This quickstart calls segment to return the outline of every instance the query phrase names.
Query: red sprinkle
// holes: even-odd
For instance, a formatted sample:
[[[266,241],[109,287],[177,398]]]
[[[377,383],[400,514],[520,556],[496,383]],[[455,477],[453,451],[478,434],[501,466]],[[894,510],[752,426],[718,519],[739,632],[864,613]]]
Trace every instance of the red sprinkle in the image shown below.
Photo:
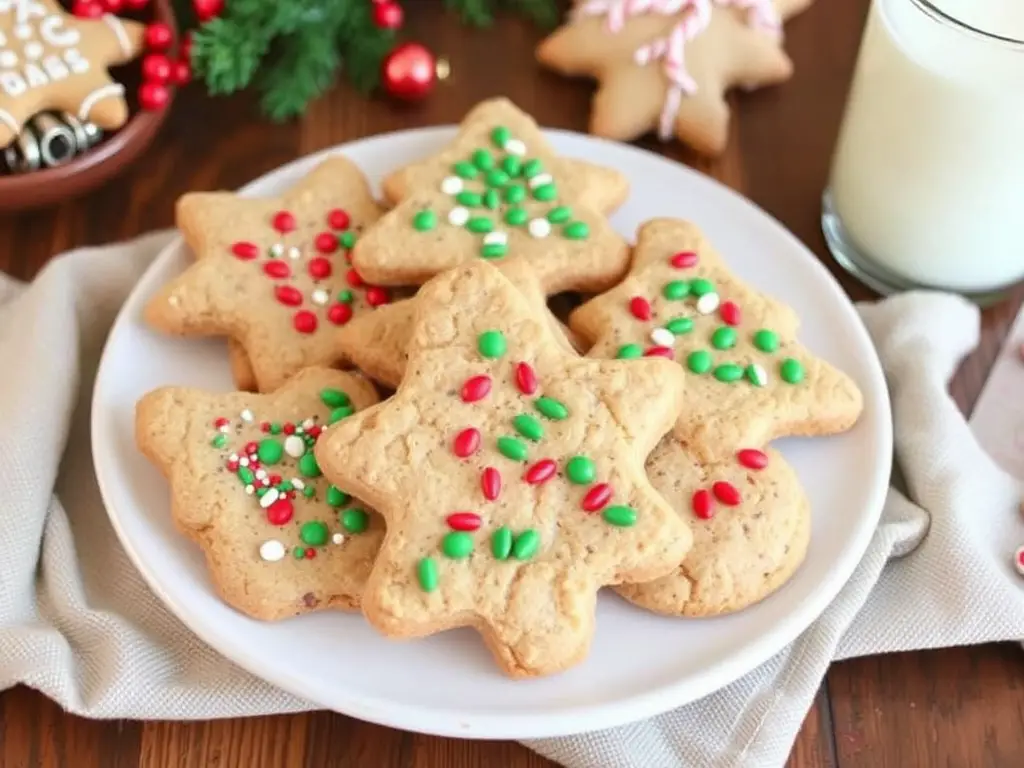
[[[352,287],[357,288],[363,286],[363,281],[361,277],[355,269],[349,269],[346,275],[346,282]]]
[[[255,258],[259,255],[260,251],[259,247],[254,243],[246,241],[240,241],[234,243],[231,247],[231,252],[237,257],[242,260],[250,260]]]
[[[768,466],[768,456],[763,452],[756,449],[743,449],[737,452],[737,458],[740,464],[748,469],[761,470]]]
[[[275,287],[275,296],[279,302],[288,306],[298,306],[302,304],[303,299],[302,294],[299,290],[292,286],[286,285],[279,285]]]
[[[293,214],[287,211],[279,211],[273,216],[272,223],[273,227],[280,233],[286,233],[292,231],[296,228],[296,220]]]
[[[267,275],[273,278],[283,279],[289,277],[291,273],[290,267],[286,262],[278,260],[269,261],[264,264],[264,270]]]
[[[731,506],[735,506],[739,504],[741,500],[739,491],[731,484],[725,481],[718,481],[713,484],[712,491],[716,499],[722,503]]]
[[[316,280],[324,279],[330,276],[332,272],[331,264],[329,260],[323,257],[317,257],[310,260],[307,267],[310,275]]]
[[[326,254],[332,253],[337,250],[339,244],[337,236],[330,232],[321,232],[314,238],[314,247],[320,252]]]
[[[471,512],[456,512],[449,515],[445,520],[451,529],[459,531],[475,531],[481,526],[482,522],[481,518],[478,514]]]
[[[309,334],[315,332],[318,324],[316,316],[313,312],[306,310],[299,310],[295,315],[293,319],[293,323],[296,330],[301,333]]]
[[[258,449],[258,444],[254,441],[252,441],[247,443],[244,447],[244,451],[245,455],[257,453]],[[264,423],[266,429],[263,431],[269,431],[270,427],[270,423]]]
[[[313,425],[306,429],[306,433],[313,438],[317,438],[322,432],[322,428],[318,425]]]
[[[630,310],[634,317],[640,320],[648,320],[652,317],[652,312],[650,304],[644,297],[636,296],[631,299],[629,304]]]
[[[260,428],[262,432],[269,432],[271,428],[271,424],[268,422],[261,422]],[[250,452],[247,446],[246,451],[247,453]]]
[[[486,499],[493,501],[499,497],[502,485],[502,479],[499,471],[492,467],[486,467],[483,471],[481,477],[481,485],[483,493]]]
[[[545,482],[555,475],[557,468],[556,463],[550,459],[542,459],[529,467],[524,476],[525,481],[530,484],[540,484]]]
[[[456,436],[453,443],[453,453],[460,458],[465,458],[471,456],[479,450],[481,439],[480,431],[475,428],[469,427],[459,432]]]
[[[677,253],[671,257],[670,262],[673,267],[682,269],[685,268],[690,268],[696,265],[699,259],[698,255],[694,252],[690,251],[683,251]]]
[[[316,550],[311,547],[306,548],[304,553],[306,559],[312,559],[316,557]]]
[[[661,356],[669,359],[673,359],[674,355],[672,348],[661,346],[653,346],[644,351],[644,356]]]
[[[236,458],[235,460],[229,459],[226,463],[227,469],[232,472],[237,471],[240,465],[239,461]]]
[[[328,213],[327,222],[330,227],[337,230],[343,230],[347,229],[350,223],[350,216],[344,209],[333,209]]]
[[[291,422],[285,422],[282,427],[283,434],[290,435],[295,432],[295,425]]]
[[[487,396],[491,389],[491,378],[486,375],[478,375],[467,379],[462,388],[461,397],[464,402],[475,402],[480,400]]]
[[[365,294],[367,303],[372,307],[376,307],[385,304],[389,303],[389,296],[387,290],[378,286],[372,286],[367,289]]]
[[[281,483],[283,479],[281,475],[277,474],[272,474],[267,477],[269,484],[273,485],[277,485]]]
[[[219,417],[214,420],[213,424],[215,428],[219,428],[228,424],[229,420],[225,417]]]
[[[591,487],[583,499],[581,505],[584,510],[588,512],[594,512],[603,508],[610,500],[612,496],[612,489],[610,485],[606,483],[598,483]]]
[[[724,301],[719,308],[719,312],[722,319],[727,325],[736,326],[740,324],[741,320],[741,311],[739,306],[733,301]]]
[[[694,493],[691,504],[694,513],[698,518],[707,520],[713,518],[713,507],[711,494],[705,489],[701,489]]]
[[[346,303],[336,303],[330,307],[327,313],[328,320],[335,325],[342,325],[348,322],[353,317],[353,311],[350,305]]]
[[[293,515],[293,505],[289,500],[279,498],[267,509],[266,514],[268,522],[274,525],[284,525],[292,519]]]
[[[516,365],[516,384],[521,393],[528,395],[534,394],[537,389],[538,383],[536,374],[534,370],[528,363],[521,362]]]

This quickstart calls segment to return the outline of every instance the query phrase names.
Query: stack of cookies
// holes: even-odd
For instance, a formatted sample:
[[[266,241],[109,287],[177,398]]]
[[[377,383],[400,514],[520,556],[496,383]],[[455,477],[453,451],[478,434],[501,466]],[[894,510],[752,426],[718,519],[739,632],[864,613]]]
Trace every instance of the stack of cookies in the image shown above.
[[[280,199],[251,199],[227,193],[189,193],[178,204],[178,224],[196,262],[150,299],[145,318],[162,333],[229,338],[237,391],[225,394],[173,387],[151,392],[136,406],[137,445],[168,477],[176,526],[203,548],[214,583],[225,601],[250,616],[271,620],[327,608],[358,609],[386,637],[421,637],[458,626],[476,627],[506,674],[523,677],[558,673],[585,658],[593,635],[597,591],[606,585],[634,604],[670,617],[701,617],[736,611],[765,597],[794,574],[808,547],[810,512],[799,479],[768,443],[779,436],[832,434],[852,427],[862,408],[861,394],[851,380],[799,345],[795,313],[736,279],[695,225],[663,218],[642,224],[633,247],[612,229],[604,217],[628,196],[627,180],[616,171],[556,155],[533,120],[504,99],[474,107],[449,147],[385,178],[381,207],[359,169],[340,155],[331,156]],[[563,323],[548,310],[546,298],[568,290],[589,296]]]

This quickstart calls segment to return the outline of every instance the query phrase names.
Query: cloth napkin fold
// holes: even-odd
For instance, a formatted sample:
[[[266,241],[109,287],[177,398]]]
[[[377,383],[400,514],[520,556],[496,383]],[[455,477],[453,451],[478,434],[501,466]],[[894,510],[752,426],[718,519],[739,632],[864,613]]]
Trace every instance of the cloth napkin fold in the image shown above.
[[[114,246],[75,251],[51,262],[30,286],[7,279],[0,282],[0,358],[9,362],[0,386],[0,483],[8,489],[0,513],[0,691],[21,682],[44,693],[71,712],[94,718],[202,719],[304,710],[312,705],[253,678],[201,643],[158,602],[125,556],[107,519],[93,475],[88,428],[92,382],[105,337],[120,304],[150,261],[174,235],[166,231]],[[1024,538],[1024,525],[1017,510],[1023,488],[983,453],[944,387],[959,362],[978,342],[979,317],[976,308],[953,296],[917,292],[859,308],[885,366],[893,400],[897,456],[908,494],[891,488],[882,521],[855,575],[819,620],[788,648],[738,681],[700,701],[640,723],[579,736],[527,742],[527,746],[570,768],[654,768],[782,766],[831,660],[862,655],[1024,638],[1024,583],[1012,568],[1012,551]]]

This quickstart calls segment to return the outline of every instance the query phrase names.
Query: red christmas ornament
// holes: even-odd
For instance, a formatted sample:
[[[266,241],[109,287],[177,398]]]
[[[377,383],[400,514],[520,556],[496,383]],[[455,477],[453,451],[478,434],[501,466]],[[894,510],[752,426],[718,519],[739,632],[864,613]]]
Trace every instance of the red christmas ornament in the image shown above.
[[[165,107],[169,100],[169,91],[164,85],[153,82],[146,82],[140,86],[138,94],[140,106],[145,110],[154,111],[159,110]]]
[[[180,60],[172,64],[171,71],[171,81],[176,85],[181,86],[190,82],[192,76],[190,64],[187,60]]]
[[[399,45],[388,54],[383,63],[383,81],[385,90],[394,97],[406,100],[418,100],[426,96],[434,87],[436,80],[436,63],[434,55],[423,45],[411,42]]]
[[[104,9],[100,4],[94,0],[75,0],[72,9],[72,14],[77,17],[82,18],[98,18],[104,14]]]
[[[404,18],[404,14],[401,6],[396,2],[392,1],[375,3],[373,9],[373,19],[376,26],[383,29],[397,29],[402,25]]]
[[[161,51],[165,50],[170,46],[173,39],[173,32],[167,23],[157,22],[147,26],[144,37],[146,45],[150,50]]]
[[[145,56],[142,62],[142,70],[144,78],[148,81],[162,84],[166,83],[170,80],[172,73],[172,66],[170,61],[166,55],[159,53],[153,53]]]
[[[204,23],[218,16],[222,13],[224,6],[224,0],[193,0],[193,7],[199,22]]]

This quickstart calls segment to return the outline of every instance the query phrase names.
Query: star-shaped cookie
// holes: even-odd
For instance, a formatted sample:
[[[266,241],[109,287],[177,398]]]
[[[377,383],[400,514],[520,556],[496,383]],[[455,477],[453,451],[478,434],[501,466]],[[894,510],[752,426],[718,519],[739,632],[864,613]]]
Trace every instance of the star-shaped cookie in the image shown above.
[[[172,386],[151,392],[140,400],[136,409],[136,440],[140,449],[169,480],[175,526],[203,549],[213,582],[222,598],[236,609],[257,619],[274,620],[325,608],[355,609],[383,535],[382,520],[369,509],[322,477],[312,449],[340,421],[378,401],[372,386],[359,376],[333,370],[307,368],[274,394],[214,393]]]
[[[628,268],[628,245],[610,226],[603,215],[626,199],[627,181],[621,173],[585,162],[557,156],[533,119],[503,98],[480,103],[465,118],[455,140],[434,156],[396,172],[384,182],[385,195],[400,202],[356,245],[352,262],[366,279],[384,285],[419,285],[438,273],[467,262],[521,259],[531,264],[546,295],[568,290],[601,291],[613,285]]]
[[[674,135],[701,152],[713,155],[723,152],[728,138],[729,107],[724,95],[733,87],[749,89],[782,82],[792,75],[792,64],[781,46],[781,21],[808,7],[812,0],[756,0],[749,2],[714,0],[657,0],[651,3],[637,3],[632,0],[583,0],[574,5],[568,23],[543,41],[535,53],[542,64],[568,76],[591,76],[600,82],[593,103],[589,130],[595,135],[628,142],[654,129],[663,141]]]
[[[68,14],[56,0],[1,0],[0,5],[0,146],[6,145],[20,133],[26,121],[39,112],[50,109],[69,112],[104,129],[116,129],[129,117],[123,87],[108,76],[107,67],[132,60],[140,53],[145,27],[107,13],[98,19],[79,18]]]
[[[651,489],[642,462],[683,408],[683,377],[678,367],[661,360],[632,361],[590,360],[569,354],[552,338],[548,325],[496,268],[482,262],[453,269],[421,288],[405,377],[394,397],[332,428],[316,448],[325,475],[375,506],[386,519],[388,533],[364,594],[363,611],[370,622],[387,636],[415,638],[466,624],[479,630],[504,671],[512,676],[536,676],[564,670],[585,658],[593,631],[597,589],[604,585],[657,578],[676,568],[690,546],[689,526]]]
[[[222,335],[237,339],[248,358],[258,391],[272,391],[305,366],[337,364],[341,359],[336,334],[355,314],[389,302],[389,290],[367,284],[347,260],[358,233],[378,219],[380,211],[360,170],[342,155],[335,155],[324,161],[281,198],[249,198],[226,192],[188,193],[177,202],[177,224],[198,260],[158,292],[146,306],[146,319],[152,326],[165,332],[187,336]]]
[[[672,219],[653,219],[640,227],[629,276],[618,286],[581,306],[570,315],[570,327],[593,345],[587,355],[600,358],[635,358],[660,355],[676,361],[687,374],[687,405],[673,433],[701,458],[719,458],[741,447],[761,447],[774,438],[789,435],[824,435],[843,431],[853,426],[862,409],[862,394],[850,378],[810,352],[797,341],[798,318],[791,309],[738,280],[694,224]]]

